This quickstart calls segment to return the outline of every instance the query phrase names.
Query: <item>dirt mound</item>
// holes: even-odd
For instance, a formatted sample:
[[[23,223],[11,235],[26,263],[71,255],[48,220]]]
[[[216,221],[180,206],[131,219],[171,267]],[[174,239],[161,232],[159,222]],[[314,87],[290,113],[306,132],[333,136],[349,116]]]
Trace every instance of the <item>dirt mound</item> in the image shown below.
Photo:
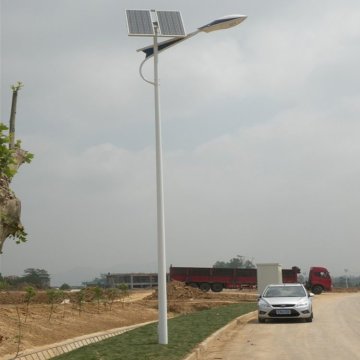
[[[171,281],[167,286],[167,298],[171,300],[178,300],[182,299],[185,300],[192,299],[206,299],[211,297],[210,294],[204,292],[197,288],[186,286],[184,283],[176,281]],[[152,294],[145,298],[145,300],[158,300],[158,293],[157,288]]]
[[[190,286],[186,286],[184,283],[176,281],[171,281],[167,286],[167,300],[198,300],[221,301],[235,302],[248,301],[256,301],[258,296],[256,291],[241,292],[234,290],[230,290],[229,292],[225,290],[219,293],[210,292],[205,292],[199,289]],[[147,296],[144,300],[157,300],[158,298],[157,288],[151,295]]]

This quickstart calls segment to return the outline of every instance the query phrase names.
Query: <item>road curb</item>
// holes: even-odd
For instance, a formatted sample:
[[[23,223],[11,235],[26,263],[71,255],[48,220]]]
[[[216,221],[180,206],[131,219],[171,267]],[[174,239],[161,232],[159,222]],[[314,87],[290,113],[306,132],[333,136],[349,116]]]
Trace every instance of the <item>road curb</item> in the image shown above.
[[[249,322],[257,317],[257,311],[254,311],[247,314],[241,316],[235,319],[223,327],[212,334],[202,342],[196,346],[196,348],[185,358],[182,360],[202,360],[203,355],[207,351],[209,347],[215,345],[216,342],[225,337],[228,336],[229,332],[237,327],[242,326]]]

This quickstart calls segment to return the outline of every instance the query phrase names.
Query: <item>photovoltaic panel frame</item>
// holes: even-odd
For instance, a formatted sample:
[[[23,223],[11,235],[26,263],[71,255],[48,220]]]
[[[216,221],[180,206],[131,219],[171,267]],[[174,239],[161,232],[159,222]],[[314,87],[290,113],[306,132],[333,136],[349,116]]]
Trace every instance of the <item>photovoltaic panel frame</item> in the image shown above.
[[[136,36],[154,36],[155,32],[150,10],[126,10],[127,23],[129,35]]]
[[[157,11],[157,16],[160,29],[161,36],[166,36],[173,37],[178,36],[182,37],[186,36],[185,30],[183,24],[181,15],[179,11]]]
[[[128,34],[131,36],[155,36],[155,28],[157,25],[157,35],[160,37],[185,37],[186,35],[181,16],[180,11],[167,11],[145,10],[126,10],[126,15],[128,30]]]

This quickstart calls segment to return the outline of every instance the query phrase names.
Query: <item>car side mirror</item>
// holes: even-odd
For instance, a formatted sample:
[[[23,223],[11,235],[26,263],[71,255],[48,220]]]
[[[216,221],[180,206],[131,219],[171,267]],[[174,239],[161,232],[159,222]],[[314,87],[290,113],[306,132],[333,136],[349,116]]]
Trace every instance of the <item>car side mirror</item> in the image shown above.
[[[310,297],[314,297],[315,295],[315,294],[311,292],[307,295]]]

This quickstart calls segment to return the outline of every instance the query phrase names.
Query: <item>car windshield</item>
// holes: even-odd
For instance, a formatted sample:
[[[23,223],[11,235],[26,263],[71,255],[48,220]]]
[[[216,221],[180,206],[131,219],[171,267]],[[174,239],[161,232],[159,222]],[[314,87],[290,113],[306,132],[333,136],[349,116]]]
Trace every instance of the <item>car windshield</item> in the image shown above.
[[[303,287],[297,286],[276,286],[272,287],[268,287],[263,296],[266,297],[305,297],[306,293]]]

